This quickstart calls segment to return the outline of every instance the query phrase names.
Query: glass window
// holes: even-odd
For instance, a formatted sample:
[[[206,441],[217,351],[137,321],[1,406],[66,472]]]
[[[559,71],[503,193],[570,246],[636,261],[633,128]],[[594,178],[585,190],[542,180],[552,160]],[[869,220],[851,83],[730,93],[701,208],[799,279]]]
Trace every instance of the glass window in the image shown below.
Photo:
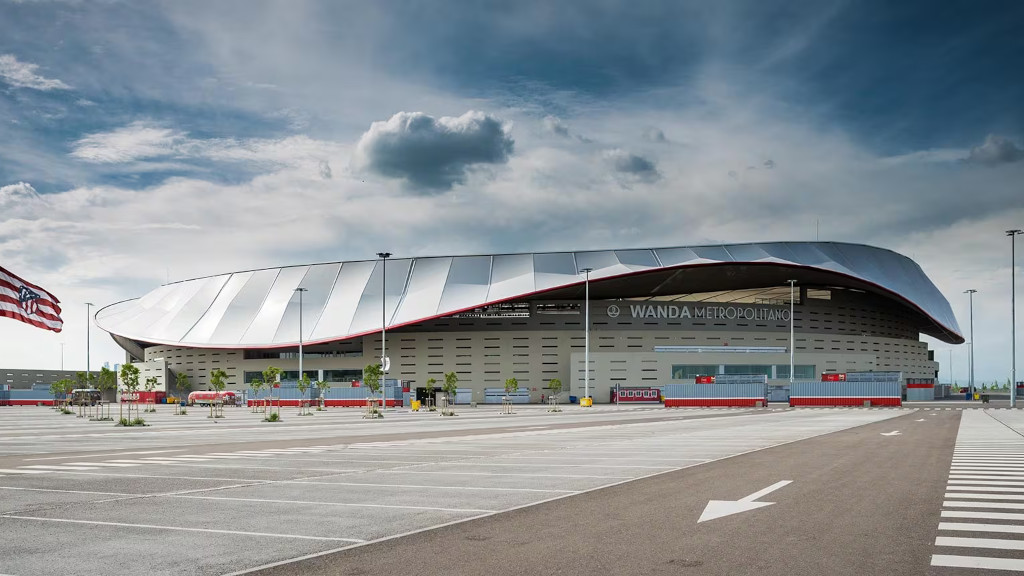
[[[747,365],[733,364],[733,365],[724,365],[724,374],[757,375],[765,375],[770,378],[772,375],[772,365]]]
[[[342,382],[361,381],[363,378],[362,370],[356,369],[354,370],[324,370],[324,381],[333,383],[338,382]]]
[[[282,371],[280,377],[280,382],[297,382],[299,377],[299,372],[295,370],[293,371]],[[303,373],[308,377],[311,382],[316,382],[319,376],[317,370],[303,370]]]
[[[263,381],[263,373],[260,371],[244,371],[244,383],[250,383],[256,380]]]
[[[672,379],[682,380],[695,378],[697,376],[715,375],[718,371],[718,365],[672,365]]]
[[[816,365],[795,365],[794,369],[795,373],[795,379],[816,379]],[[784,364],[782,365],[776,365],[776,377],[780,379],[789,379],[789,364]]]

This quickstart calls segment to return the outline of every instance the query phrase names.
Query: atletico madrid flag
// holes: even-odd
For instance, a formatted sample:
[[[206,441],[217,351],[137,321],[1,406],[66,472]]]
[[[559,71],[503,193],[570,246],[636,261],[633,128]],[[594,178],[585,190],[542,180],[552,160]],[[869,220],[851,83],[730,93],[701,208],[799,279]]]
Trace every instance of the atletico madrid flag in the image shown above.
[[[61,333],[63,322],[60,316],[61,310],[58,299],[48,292],[37,286],[23,280],[0,266],[0,316],[9,317],[43,329]]]

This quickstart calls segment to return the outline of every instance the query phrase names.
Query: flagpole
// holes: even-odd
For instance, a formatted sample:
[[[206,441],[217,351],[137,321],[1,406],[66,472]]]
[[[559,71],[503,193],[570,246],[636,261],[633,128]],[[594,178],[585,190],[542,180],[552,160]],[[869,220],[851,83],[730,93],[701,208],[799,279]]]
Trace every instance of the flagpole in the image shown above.
[[[87,386],[91,387],[91,367],[90,344],[91,322],[90,308],[95,304],[86,302],[87,312],[87,327],[86,331],[87,341],[87,353],[86,380]]]

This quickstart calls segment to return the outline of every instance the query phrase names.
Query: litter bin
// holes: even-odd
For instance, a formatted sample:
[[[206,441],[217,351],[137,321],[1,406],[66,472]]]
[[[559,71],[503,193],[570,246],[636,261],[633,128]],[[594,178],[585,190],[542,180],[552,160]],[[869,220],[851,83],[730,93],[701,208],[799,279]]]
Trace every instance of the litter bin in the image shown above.
[[[974,400],[979,400],[981,395],[979,394],[981,393],[975,393],[974,396]]]
[[[593,403],[593,399],[590,397],[583,397],[585,398],[581,398],[579,403],[581,407],[592,407]]]
[[[990,395],[988,394],[983,394],[982,393],[981,398],[982,403],[989,403],[990,399]]]
[[[414,411],[420,411],[421,401],[417,400],[411,400],[411,410]]]
[[[578,400],[578,398],[579,397],[570,395],[569,400],[570,404],[576,404]]]

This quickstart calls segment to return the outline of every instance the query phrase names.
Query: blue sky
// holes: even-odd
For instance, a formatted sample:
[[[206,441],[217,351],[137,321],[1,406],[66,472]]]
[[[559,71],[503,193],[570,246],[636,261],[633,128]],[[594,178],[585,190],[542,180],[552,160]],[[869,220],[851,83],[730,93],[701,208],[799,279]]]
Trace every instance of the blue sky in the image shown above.
[[[249,267],[367,257],[384,248],[400,255],[570,249],[768,240],[827,239],[887,246],[915,258],[951,301],[963,327],[967,325],[965,288],[976,288],[975,322],[979,379],[1008,376],[1009,243],[1000,231],[1024,226],[1024,76],[1017,72],[1024,49],[1024,4],[1017,2],[633,2],[606,0],[551,2],[166,2],[0,1],[0,263],[62,296],[68,310],[138,296],[161,282]],[[69,317],[64,335],[36,334],[7,321],[0,332],[12,344],[0,352],[0,366],[54,366],[63,340],[69,361],[84,363],[84,324]],[[104,341],[93,360],[119,360],[118,348]]]

